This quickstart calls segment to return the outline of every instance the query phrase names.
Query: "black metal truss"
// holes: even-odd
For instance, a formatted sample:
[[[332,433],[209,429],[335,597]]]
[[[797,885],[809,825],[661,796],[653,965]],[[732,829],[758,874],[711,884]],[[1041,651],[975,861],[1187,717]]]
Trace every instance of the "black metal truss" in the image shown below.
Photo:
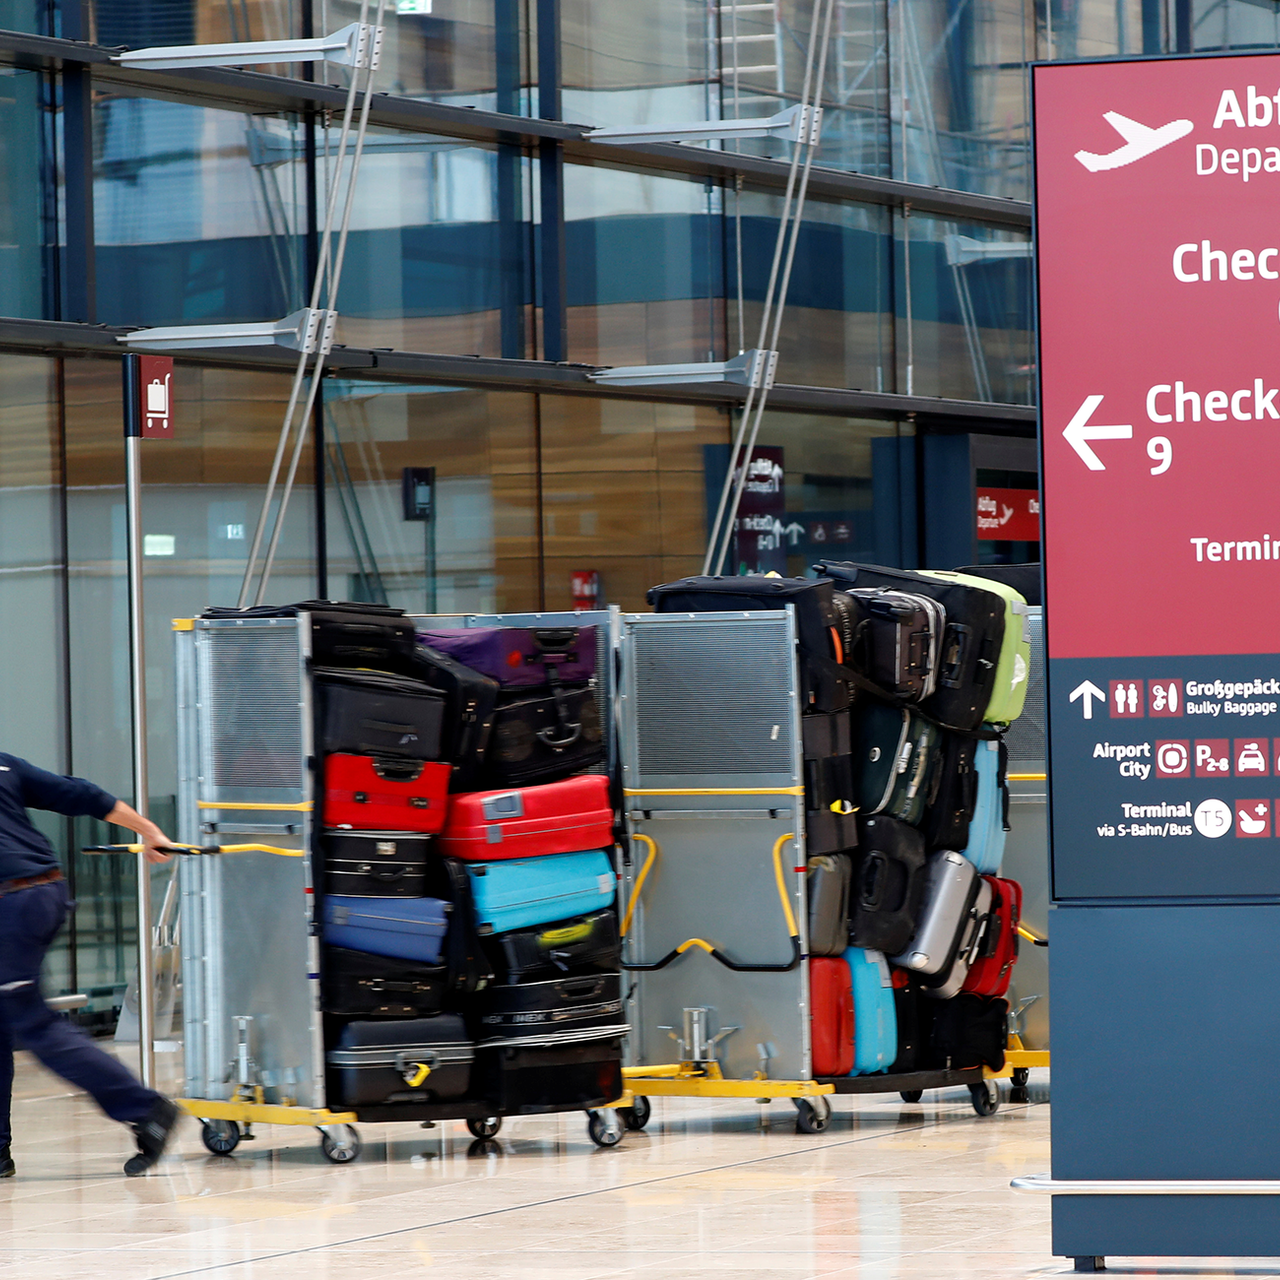
[[[661,144],[621,147],[589,141],[585,125],[506,114],[375,93],[369,118],[373,126],[459,139],[486,146],[513,142],[535,149],[545,142],[560,143],[565,159],[581,164],[654,171],[731,185],[739,175],[747,189],[770,191],[784,189],[789,167],[786,162],[679,144]],[[95,89],[130,96],[153,97],[253,113],[289,113],[310,109],[340,111],[345,100],[344,89],[297,79],[231,69],[148,71],[122,67],[110,61],[114,50],[78,41],[0,31],[0,64],[50,72],[66,66],[87,66]],[[856,201],[898,208],[909,205],[914,212],[1026,230],[1031,227],[1031,207],[1025,202],[825,168],[814,167],[809,193],[816,198]]]
[[[465,387],[511,392],[582,395],[597,398],[734,406],[746,399],[746,388],[726,383],[637,388],[610,388],[593,383],[588,376],[596,367],[588,365],[335,346],[325,365],[329,377]],[[1028,436],[1035,434],[1037,415],[1035,407],[836,388],[779,384],[771,392],[769,404],[772,410],[893,421],[913,420],[928,429]],[[36,320],[0,319],[0,349],[68,356],[119,358],[127,349],[117,339],[129,329]],[[281,347],[251,347],[172,354],[183,364],[287,372],[295,367],[297,354]]]

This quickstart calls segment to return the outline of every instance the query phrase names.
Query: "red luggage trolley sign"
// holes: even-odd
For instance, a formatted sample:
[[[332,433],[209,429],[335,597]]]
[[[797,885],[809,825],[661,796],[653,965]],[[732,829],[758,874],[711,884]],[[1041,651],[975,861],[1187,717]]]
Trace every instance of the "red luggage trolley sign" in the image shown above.
[[[1055,895],[1059,900],[1280,894],[1280,840],[1270,814],[1280,795],[1274,748],[1280,729],[1280,530],[1275,481],[1280,468],[1280,224],[1280,57],[1273,55],[1038,66],[1034,78],[1047,646],[1051,709]]]

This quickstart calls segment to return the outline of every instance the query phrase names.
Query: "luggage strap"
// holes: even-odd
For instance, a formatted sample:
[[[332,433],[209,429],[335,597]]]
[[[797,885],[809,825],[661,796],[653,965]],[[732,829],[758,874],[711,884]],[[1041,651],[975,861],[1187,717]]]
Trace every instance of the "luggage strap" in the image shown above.
[[[539,740],[556,751],[574,744],[582,735],[582,723],[570,721],[568,700],[559,670],[559,664],[550,660],[550,655],[543,650],[543,663],[555,708],[556,726],[540,730],[535,734]]]
[[[706,940],[694,937],[685,940],[655,963],[620,963],[621,969],[631,971],[656,971],[664,968],[693,948],[701,949],[722,965],[735,972],[789,972],[798,967],[802,958],[798,926],[787,894],[781,859],[782,849],[786,842],[794,839],[794,833],[788,833],[775,840],[772,856],[776,882],[792,946],[792,957],[787,963],[753,964],[736,962]],[[620,928],[620,937],[625,938],[645,881],[660,849],[653,838],[636,832],[631,838],[647,844],[649,852],[636,881]]]

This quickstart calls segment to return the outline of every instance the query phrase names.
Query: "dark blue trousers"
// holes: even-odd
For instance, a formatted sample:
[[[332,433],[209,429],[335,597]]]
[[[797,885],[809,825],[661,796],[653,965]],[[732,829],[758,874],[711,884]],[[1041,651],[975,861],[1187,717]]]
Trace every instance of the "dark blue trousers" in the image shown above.
[[[0,1147],[11,1141],[10,1114],[15,1039],[49,1069],[92,1096],[108,1117],[127,1124],[143,1119],[160,1095],[145,1087],[121,1063],[98,1047],[86,1033],[48,1008],[39,989],[41,967],[46,952],[65,921],[69,907],[67,886],[62,880],[0,896]]]

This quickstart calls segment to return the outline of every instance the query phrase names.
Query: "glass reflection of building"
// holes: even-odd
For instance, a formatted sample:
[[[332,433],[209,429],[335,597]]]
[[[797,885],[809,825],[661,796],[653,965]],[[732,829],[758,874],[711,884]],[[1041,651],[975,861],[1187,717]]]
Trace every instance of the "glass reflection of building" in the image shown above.
[[[607,147],[583,137],[584,127],[771,115],[797,102],[813,5],[807,0],[404,0],[392,4],[339,302],[338,341],[272,582],[275,600],[324,595],[446,611],[569,608],[574,571],[597,572],[603,602],[642,608],[646,586],[699,568],[742,388],[596,389],[583,366],[722,360],[755,343],[792,144],[773,138],[696,147]],[[307,37],[358,19],[355,0],[0,0],[0,698],[4,749],[130,792],[119,332],[134,326],[276,319],[304,304],[347,72],[332,64],[157,72],[126,71],[108,60],[119,47]],[[778,563],[799,574],[820,555],[912,566],[1035,557],[1039,545],[977,539],[976,487],[1035,488],[1027,63],[1033,59],[1278,46],[1276,7],[1243,0],[836,0],[822,138],[789,292],[778,374],[759,444],[778,468]],[[173,809],[171,618],[234,600],[288,392],[292,353],[264,348],[178,358],[176,440],[146,447],[144,528],[173,553],[147,559],[154,811]],[[129,960],[131,890],[122,865],[70,856],[81,908],[55,984],[94,992],[99,1013],[118,1003]],[[400,478],[405,467],[435,468],[431,530],[403,516]],[[89,823],[40,818],[65,854],[87,839]]]

